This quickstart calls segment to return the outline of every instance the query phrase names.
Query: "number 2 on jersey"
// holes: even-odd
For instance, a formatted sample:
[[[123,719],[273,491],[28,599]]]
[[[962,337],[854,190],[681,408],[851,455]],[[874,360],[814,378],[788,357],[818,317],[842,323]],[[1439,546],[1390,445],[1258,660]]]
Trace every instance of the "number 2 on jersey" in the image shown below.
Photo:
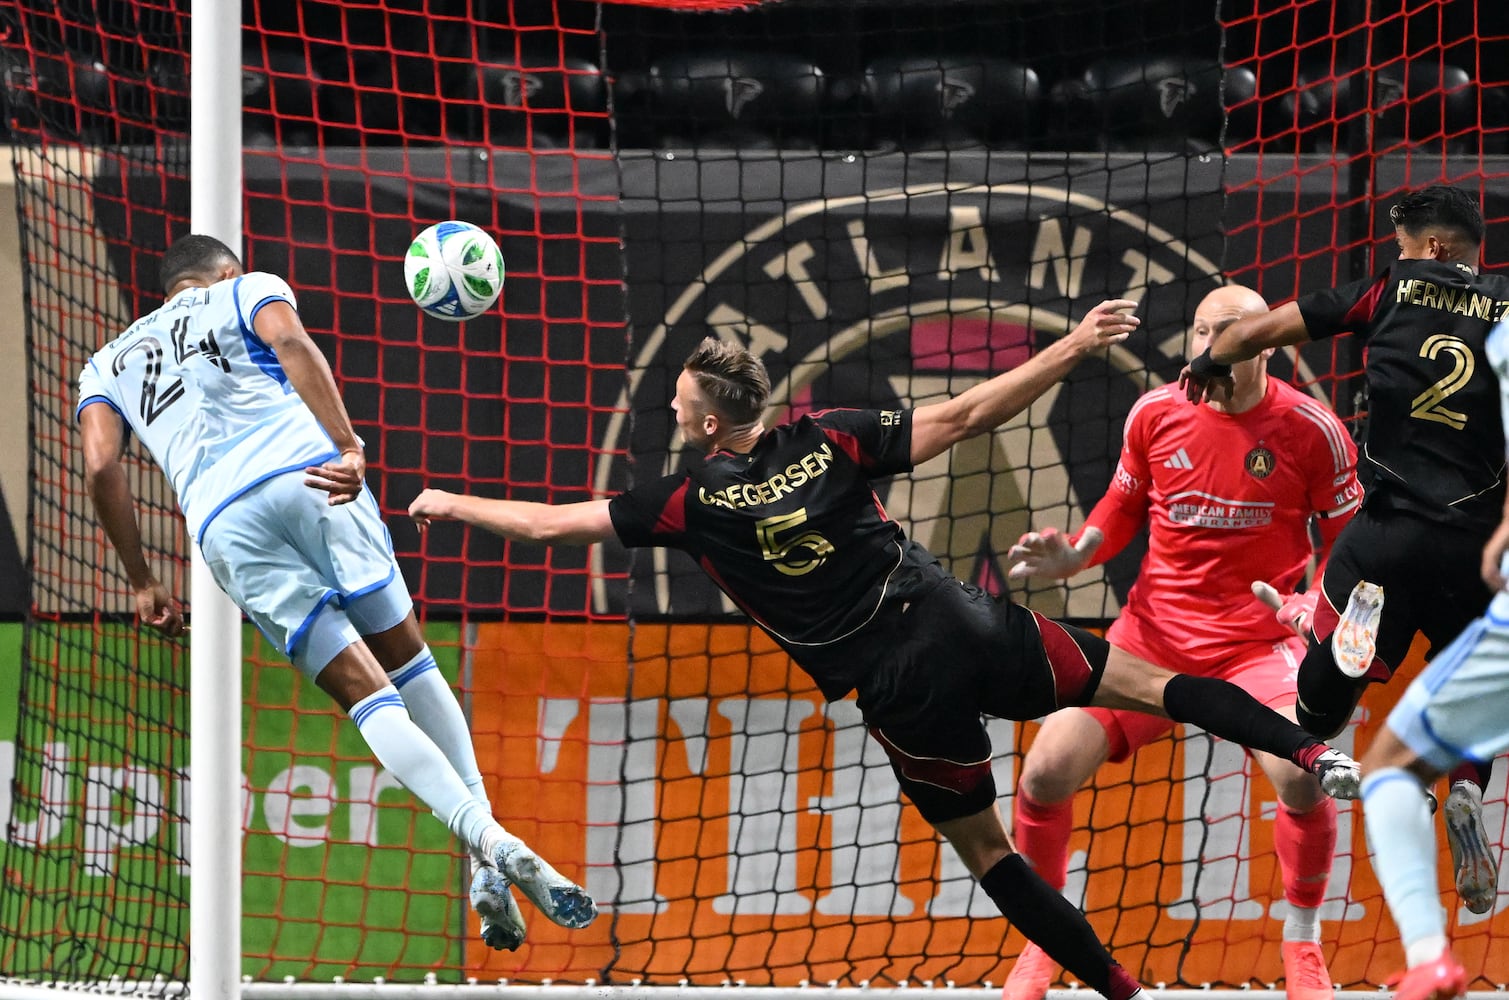
[[[808,531],[798,535],[781,539],[776,535],[799,527],[807,521],[807,509],[801,508],[791,513],[764,518],[756,522],[755,526],[764,559],[773,563],[776,570],[785,575],[798,576],[811,572],[821,565],[834,550],[832,543],[815,531]]]
[[[159,389],[159,380],[162,374],[163,349],[161,343],[154,337],[144,337],[117,354],[113,366],[113,373],[118,376],[124,371],[130,354],[138,352],[145,354],[143,381],[141,391],[140,412],[143,422],[149,426],[169,407],[184,395],[184,386],[181,379],[176,379]]]
[[[1453,369],[1412,401],[1411,416],[1420,419],[1439,422],[1461,431],[1466,425],[1467,415],[1444,406],[1447,397],[1465,387],[1475,372],[1475,358],[1470,346],[1459,338],[1444,334],[1434,334],[1425,339],[1420,350],[1420,357],[1434,360],[1444,353],[1450,357]]]

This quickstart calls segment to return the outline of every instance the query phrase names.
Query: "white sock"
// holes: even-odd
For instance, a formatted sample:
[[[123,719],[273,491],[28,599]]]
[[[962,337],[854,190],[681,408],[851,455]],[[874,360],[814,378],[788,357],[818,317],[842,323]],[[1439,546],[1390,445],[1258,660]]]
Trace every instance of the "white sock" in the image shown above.
[[[1387,768],[1368,775],[1362,783],[1363,814],[1375,872],[1405,947],[1409,967],[1437,958],[1445,944],[1446,911],[1442,905],[1436,872],[1437,846],[1426,796],[1417,778],[1400,768]],[[1428,956],[1416,957],[1422,950],[1434,948]]]
[[[497,827],[488,809],[477,801],[437,746],[412,720],[402,698],[394,687],[389,685],[364,698],[352,707],[349,713],[377,760],[470,847],[480,849],[488,826]]]
[[[487,798],[468,725],[459,703],[436,663],[433,653],[426,644],[410,661],[388,675],[397,688],[412,719],[439,748],[475,798],[486,803]]]
[[[1300,907],[1286,900],[1286,914],[1282,934],[1283,941],[1298,941],[1318,943],[1320,939],[1319,907]]]

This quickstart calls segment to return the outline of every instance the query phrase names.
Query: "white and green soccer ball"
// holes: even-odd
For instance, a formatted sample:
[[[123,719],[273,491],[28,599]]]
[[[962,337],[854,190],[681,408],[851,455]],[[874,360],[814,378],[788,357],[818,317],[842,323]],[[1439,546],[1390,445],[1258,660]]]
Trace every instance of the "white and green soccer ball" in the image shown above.
[[[412,299],[424,312],[439,319],[458,322],[474,318],[489,309],[498,300],[504,281],[504,262],[497,244],[487,232],[468,222],[450,220],[431,225],[418,234],[408,248],[404,263],[406,284]]]

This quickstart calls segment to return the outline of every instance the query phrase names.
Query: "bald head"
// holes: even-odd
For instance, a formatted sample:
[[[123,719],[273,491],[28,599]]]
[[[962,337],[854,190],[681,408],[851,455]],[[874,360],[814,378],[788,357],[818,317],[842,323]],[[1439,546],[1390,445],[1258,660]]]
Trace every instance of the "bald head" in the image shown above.
[[[1224,329],[1239,319],[1268,312],[1267,303],[1256,291],[1239,285],[1227,285],[1214,290],[1204,297],[1195,311],[1191,328],[1190,356],[1194,357],[1208,349],[1213,339]],[[1212,400],[1208,403],[1218,409],[1240,412],[1260,401],[1266,391],[1266,363],[1272,351],[1265,351],[1258,356],[1232,365],[1233,399],[1223,403]]]
[[[1226,285],[1215,290],[1206,295],[1197,308],[1196,315],[1207,312],[1237,318],[1269,311],[1267,303],[1256,291],[1241,285]]]

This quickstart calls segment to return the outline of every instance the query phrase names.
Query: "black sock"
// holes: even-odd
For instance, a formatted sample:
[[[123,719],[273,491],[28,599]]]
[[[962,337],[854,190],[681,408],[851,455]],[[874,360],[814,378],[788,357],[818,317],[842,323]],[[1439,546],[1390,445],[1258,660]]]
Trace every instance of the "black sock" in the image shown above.
[[[1170,718],[1178,722],[1192,724],[1213,735],[1251,749],[1266,752],[1300,764],[1305,751],[1322,745],[1294,723],[1263,705],[1247,692],[1236,685],[1220,679],[1176,674],[1164,688],[1164,707]]]
[[[980,884],[1011,924],[1062,966],[1109,1000],[1127,1000],[1140,990],[1140,985],[1111,956],[1082,913],[1037,875],[1017,853],[1001,860],[980,879]]]

